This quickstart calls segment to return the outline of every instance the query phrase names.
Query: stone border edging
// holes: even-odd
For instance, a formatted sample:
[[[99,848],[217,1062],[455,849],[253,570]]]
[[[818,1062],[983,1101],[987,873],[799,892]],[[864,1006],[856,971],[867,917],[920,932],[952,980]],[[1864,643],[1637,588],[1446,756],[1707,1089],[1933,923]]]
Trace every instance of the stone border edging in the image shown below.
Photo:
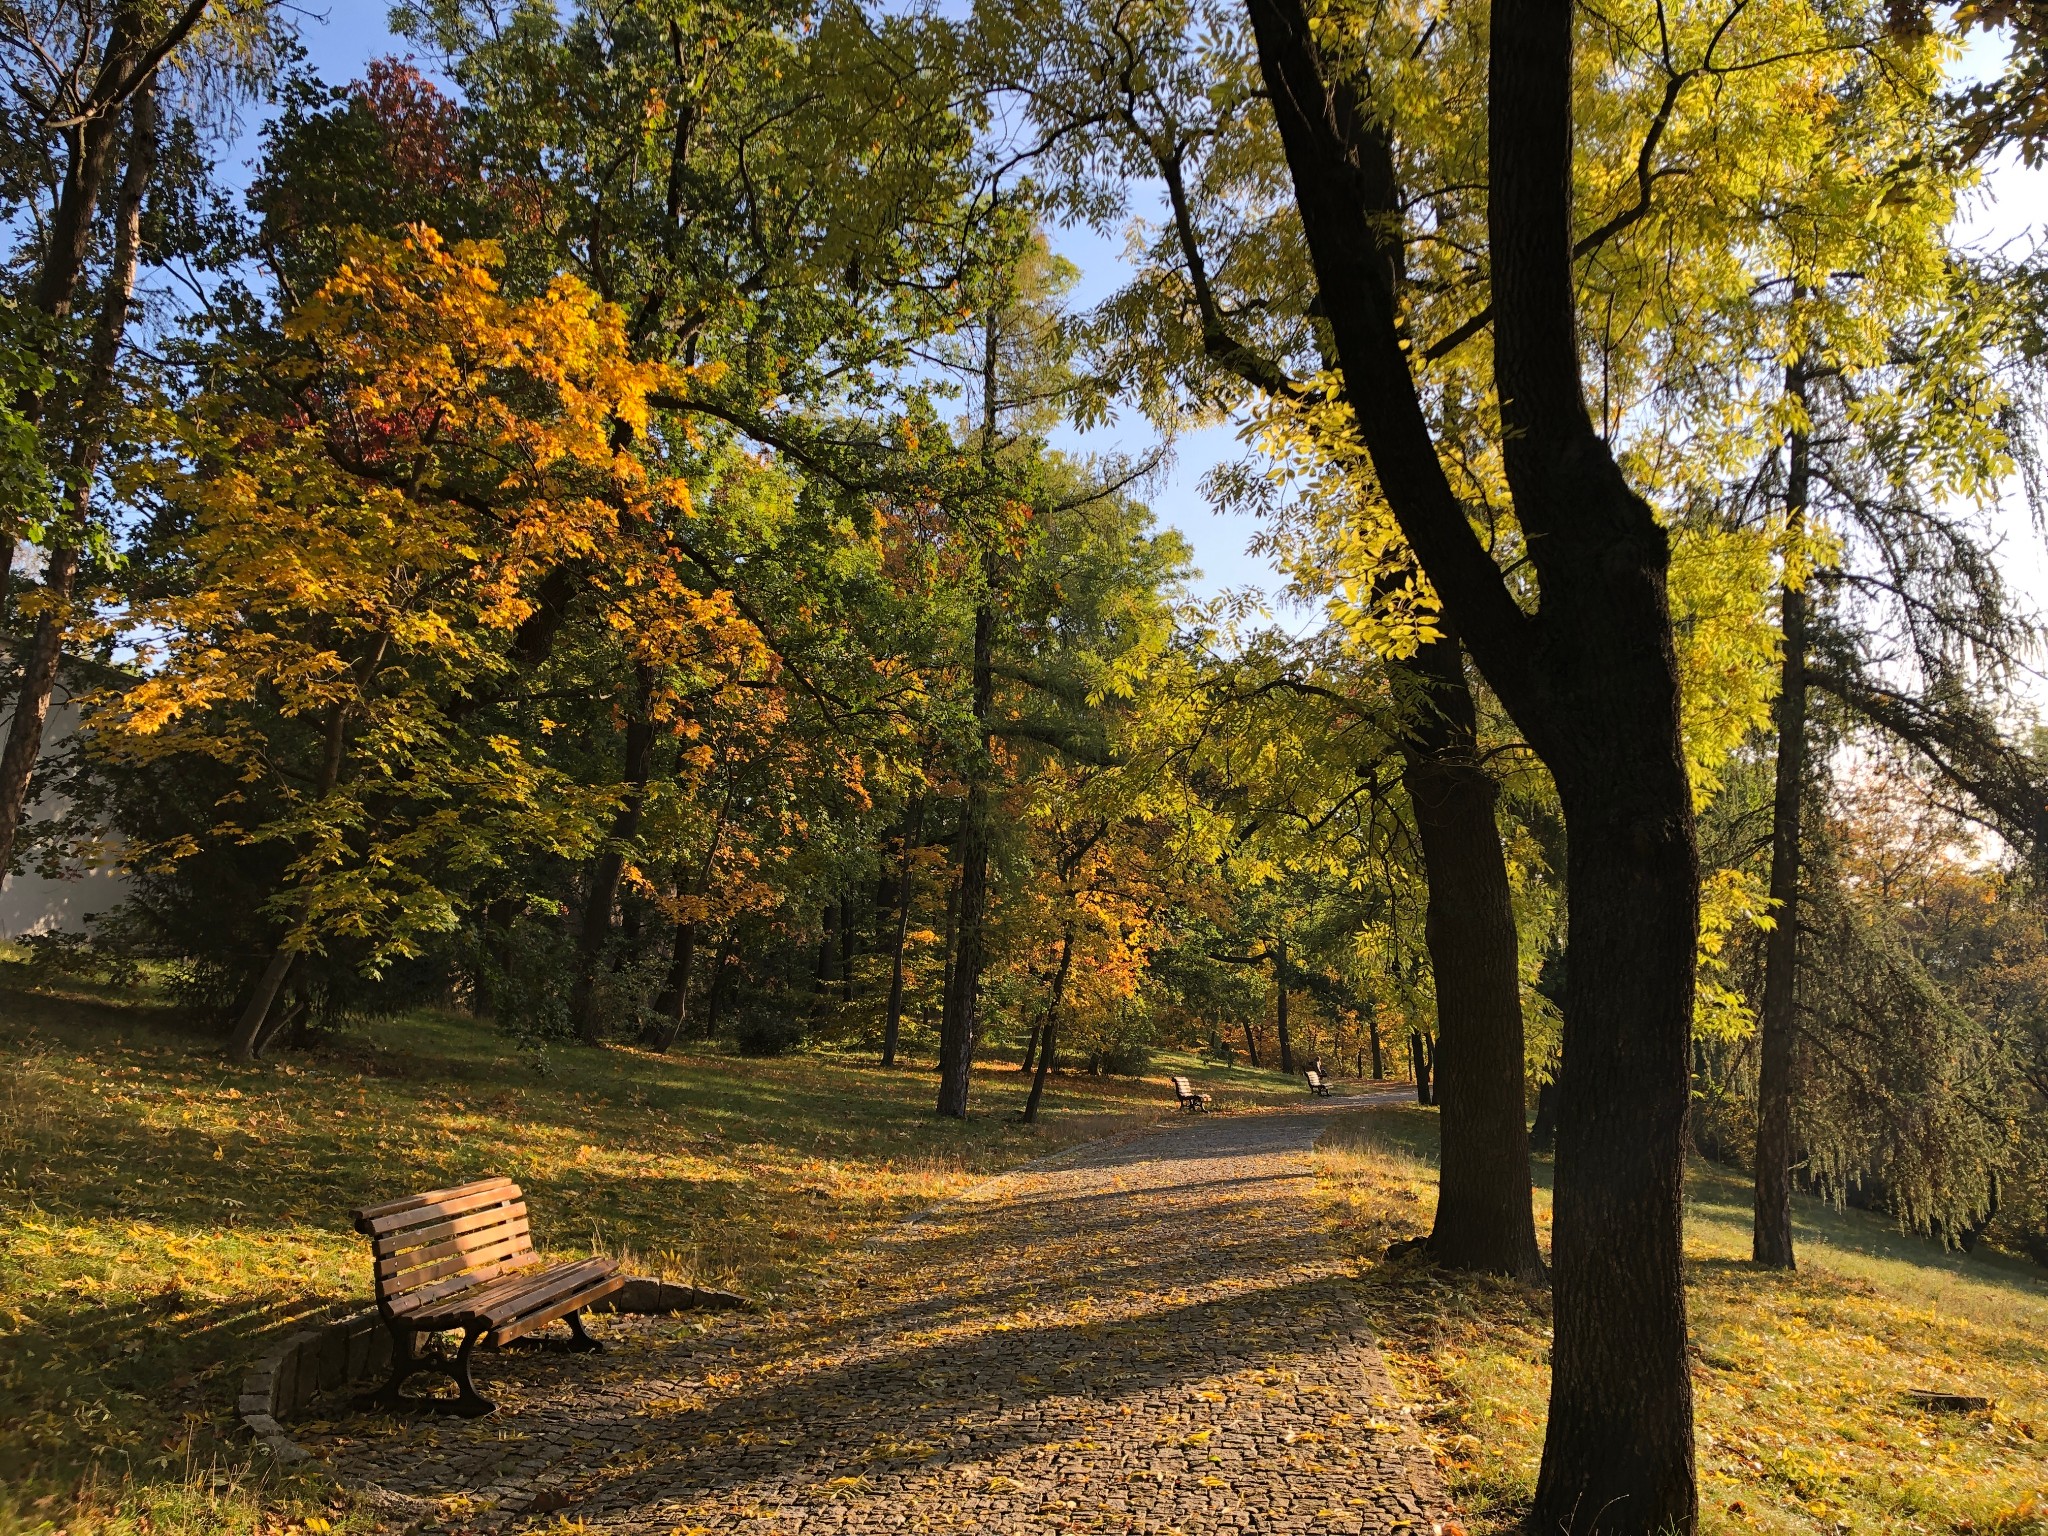
[[[303,1408],[319,1393],[379,1375],[391,1364],[391,1336],[378,1312],[370,1308],[318,1327],[295,1331],[278,1342],[245,1376],[235,1410],[244,1425],[284,1466],[310,1460],[310,1454],[288,1435],[281,1420]],[[593,1313],[667,1314],[692,1310],[751,1310],[752,1303],[736,1293],[640,1276],[629,1277],[622,1289],[588,1308]]]

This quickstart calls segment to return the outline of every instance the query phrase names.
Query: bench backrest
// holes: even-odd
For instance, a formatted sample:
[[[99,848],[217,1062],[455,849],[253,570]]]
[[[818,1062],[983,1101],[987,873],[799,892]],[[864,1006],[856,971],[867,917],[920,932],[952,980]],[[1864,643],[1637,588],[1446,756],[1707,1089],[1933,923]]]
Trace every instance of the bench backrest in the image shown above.
[[[1307,1081],[1311,1087],[1318,1087],[1323,1085],[1324,1080],[1321,1074],[1315,1070],[1311,1069],[1305,1073]]]
[[[1190,1080],[1181,1076],[1175,1076],[1171,1079],[1178,1097],[1185,1098],[1194,1096],[1194,1091]]]
[[[401,1316],[477,1285],[537,1265],[522,1190],[508,1178],[494,1177],[451,1188],[432,1191],[352,1212],[353,1226],[372,1240],[377,1302],[386,1315]]]

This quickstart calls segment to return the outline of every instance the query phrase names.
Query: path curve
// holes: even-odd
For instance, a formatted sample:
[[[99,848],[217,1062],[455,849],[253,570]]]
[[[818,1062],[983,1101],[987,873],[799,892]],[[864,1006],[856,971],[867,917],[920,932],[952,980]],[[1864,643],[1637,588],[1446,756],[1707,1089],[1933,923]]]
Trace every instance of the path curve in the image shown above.
[[[1429,1455],[1391,1384],[1313,1191],[1309,1153],[1328,1113],[1363,1098],[1283,1112],[1200,1117],[1000,1178],[845,1256],[844,1267],[803,1310],[714,1321],[601,1319],[593,1327],[614,1346],[604,1357],[507,1352],[479,1372],[502,1409],[493,1419],[404,1424],[353,1418],[304,1442],[406,1525],[449,1530],[513,1529],[566,1516],[605,1532],[678,1533],[1154,1532],[1428,1532],[1447,1507]]]

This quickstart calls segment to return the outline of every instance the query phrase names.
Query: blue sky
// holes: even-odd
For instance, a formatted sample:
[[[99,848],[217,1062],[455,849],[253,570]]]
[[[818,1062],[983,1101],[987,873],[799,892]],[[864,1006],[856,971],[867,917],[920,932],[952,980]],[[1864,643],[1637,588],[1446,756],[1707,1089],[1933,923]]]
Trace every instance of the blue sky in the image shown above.
[[[1197,590],[1274,586],[1274,574],[1266,563],[1245,550],[1255,530],[1246,517],[1216,514],[1200,491],[1201,478],[1213,465],[1235,458],[1242,450],[1231,427],[1222,426],[1183,435],[1147,498],[1161,523],[1179,528],[1190,543],[1203,576]],[[359,76],[369,59],[408,51],[386,26],[386,7],[377,0],[334,0],[326,14],[306,12],[302,36],[312,62],[325,78],[339,84]],[[1994,244],[2034,242],[2048,223],[2048,171],[2006,163],[1995,168],[1965,224],[1970,238]],[[2005,536],[2004,556],[2009,579],[2036,604],[2048,608],[2048,545],[2014,497],[2001,521]],[[1076,299],[1086,303],[1119,287],[1123,267],[1122,242],[1078,229],[1055,232],[1055,245],[1083,272]],[[1127,412],[1121,420],[1084,440],[1088,446],[1140,453],[1158,439],[1143,418]],[[1996,69],[1997,49],[1980,37],[1967,52],[1955,71],[1959,77],[1982,76]],[[253,131],[244,142],[253,148]]]

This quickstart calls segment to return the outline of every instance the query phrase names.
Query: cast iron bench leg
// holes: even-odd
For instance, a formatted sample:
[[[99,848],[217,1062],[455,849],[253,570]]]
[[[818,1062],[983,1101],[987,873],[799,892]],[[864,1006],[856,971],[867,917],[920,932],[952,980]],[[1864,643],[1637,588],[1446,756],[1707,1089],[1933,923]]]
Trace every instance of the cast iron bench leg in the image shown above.
[[[491,1414],[497,1405],[477,1393],[469,1368],[474,1347],[487,1330],[486,1325],[475,1325],[466,1330],[463,1342],[452,1363],[441,1352],[422,1353],[417,1332],[389,1323],[393,1353],[392,1376],[377,1390],[357,1396],[351,1405],[358,1410],[381,1409],[393,1412],[451,1412],[468,1418]],[[424,1370],[452,1377],[459,1389],[456,1400],[414,1397],[401,1392],[403,1383]]]

